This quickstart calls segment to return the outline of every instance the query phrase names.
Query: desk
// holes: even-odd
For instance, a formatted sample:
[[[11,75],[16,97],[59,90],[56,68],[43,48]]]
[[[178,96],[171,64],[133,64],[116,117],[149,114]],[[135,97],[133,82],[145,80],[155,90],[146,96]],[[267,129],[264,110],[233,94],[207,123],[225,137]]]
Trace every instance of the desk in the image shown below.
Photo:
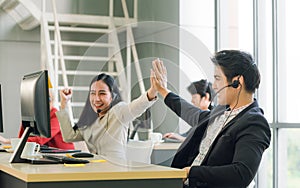
[[[49,188],[84,187],[89,188],[110,187],[126,187],[135,188],[139,187],[148,188],[158,187],[165,188],[167,187],[182,188],[182,178],[186,177],[185,171],[183,170],[160,166],[132,162],[116,159],[98,163],[89,163],[82,167],[66,167],[62,164],[42,165],[34,165],[23,163],[14,163],[12,164],[8,162],[11,154],[5,153],[0,153],[0,188],[21,188],[25,187],[30,188]]]
[[[165,166],[170,166],[174,156],[181,143],[157,143],[159,144],[155,144],[153,150],[151,157],[151,163],[154,164]]]

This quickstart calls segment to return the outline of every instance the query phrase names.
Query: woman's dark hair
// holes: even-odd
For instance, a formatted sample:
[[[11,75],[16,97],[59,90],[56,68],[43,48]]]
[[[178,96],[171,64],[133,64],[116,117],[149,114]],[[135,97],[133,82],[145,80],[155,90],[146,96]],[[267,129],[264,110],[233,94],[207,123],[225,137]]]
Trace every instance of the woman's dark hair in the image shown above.
[[[233,78],[237,76],[243,76],[246,88],[245,89],[250,92],[254,93],[256,88],[257,89],[258,89],[260,82],[260,74],[258,69],[252,57],[249,53],[237,50],[224,50],[217,52],[211,59],[213,63],[217,66],[221,66],[220,67],[224,73],[229,84],[231,83]]]
[[[113,77],[104,73],[102,73],[92,79],[92,80],[89,87],[89,91],[90,91],[91,85],[95,82],[101,80],[108,86],[110,91],[112,95],[112,98],[111,107],[122,101],[118,87]],[[79,127],[88,126],[90,125],[97,119],[98,115],[92,108],[90,102],[90,95],[89,93],[84,107],[77,124],[76,124],[75,128]]]

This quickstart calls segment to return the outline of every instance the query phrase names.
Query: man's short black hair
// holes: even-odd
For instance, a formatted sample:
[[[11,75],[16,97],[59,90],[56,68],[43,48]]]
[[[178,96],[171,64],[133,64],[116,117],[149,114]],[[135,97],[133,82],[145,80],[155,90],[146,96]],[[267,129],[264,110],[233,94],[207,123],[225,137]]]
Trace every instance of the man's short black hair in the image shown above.
[[[253,58],[249,53],[238,50],[223,50],[216,53],[215,54],[211,59],[213,63],[217,66],[220,66],[226,77],[228,82],[231,83],[233,78],[237,76],[243,76],[246,88],[245,89],[250,92],[254,93],[256,88],[257,89],[258,89],[260,82],[260,74],[258,69]]]
[[[214,92],[212,88],[212,84],[207,80],[205,79],[201,79],[203,80],[192,82],[187,88],[187,89],[191,95],[195,94],[199,94],[201,97],[205,97],[207,92],[209,95],[209,99],[210,101],[213,95],[214,97]]]

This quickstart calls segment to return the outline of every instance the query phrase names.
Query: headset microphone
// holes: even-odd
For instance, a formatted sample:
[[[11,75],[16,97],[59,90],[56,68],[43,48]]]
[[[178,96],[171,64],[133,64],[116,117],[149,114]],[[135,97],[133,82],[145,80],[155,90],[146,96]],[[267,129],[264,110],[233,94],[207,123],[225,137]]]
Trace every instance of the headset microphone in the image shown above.
[[[225,86],[218,90],[212,98],[210,103],[209,105],[210,107],[211,103],[215,100],[214,99],[217,95],[219,93],[226,88],[229,87],[237,88],[240,84],[239,79],[236,79],[238,80],[234,80],[231,84]]]
[[[102,110],[101,109],[97,109],[97,113],[100,113]]]
[[[211,98],[211,102],[210,102],[209,106],[211,106],[211,104],[214,100],[218,93],[219,93],[224,89],[228,87],[232,87],[231,84],[229,85],[227,85],[223,87],[216,92],[215,91],[215,95]]]
[[[238,79],[233,81],[232,83],[228,85],[223,87],[216,92],[214,96],[213,96],[210,104],[211,106],[211,102],[212,103],[214,99],[217,95],[219,93],[224,89],[228,87],[231,87],[236,88],[240,85],[239,78]]]

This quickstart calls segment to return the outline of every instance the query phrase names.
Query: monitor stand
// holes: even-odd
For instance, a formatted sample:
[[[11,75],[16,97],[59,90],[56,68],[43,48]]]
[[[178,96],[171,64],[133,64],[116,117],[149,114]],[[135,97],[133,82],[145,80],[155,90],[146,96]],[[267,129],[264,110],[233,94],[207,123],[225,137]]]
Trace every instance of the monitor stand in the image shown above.
[[[21,158],[21,155],[26,144],[27,140],[31,133],[32,131],[33,133],[33,128],[29,127],[26,127],[23,133],[19,143],[12,155],[9,162],[12,163],[22,163],[39,164],[58,164],[58,162],[53,160],[45,159],[47,158],[35,159],[31,159]]]
[[[21,155],[22,153],[28,138],[33,129],[30,127],[26,127],[23,133],[19,143],[16,148],[11,157],[9,162],[12,163],[28,163],[29,161],[27,159],[21,158]]]

